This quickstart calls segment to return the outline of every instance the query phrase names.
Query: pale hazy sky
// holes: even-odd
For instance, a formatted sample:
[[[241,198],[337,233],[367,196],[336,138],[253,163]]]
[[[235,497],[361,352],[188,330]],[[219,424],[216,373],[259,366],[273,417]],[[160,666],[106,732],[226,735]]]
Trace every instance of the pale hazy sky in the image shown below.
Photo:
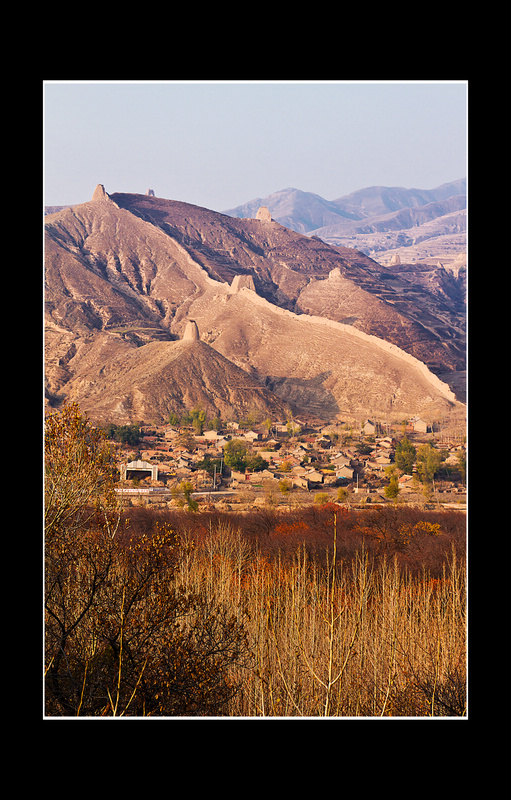
[[[43,87],[44,137],[44,205],[76,204],[90,200],[96,185],[102,182],[107,192],[145,193],[150,187],[158,197],[179,200],[222,211],[291,186],[332,200],[367,186],[378,185],[426,189],[467,176],[467,81],[396,82],[45,82]]]

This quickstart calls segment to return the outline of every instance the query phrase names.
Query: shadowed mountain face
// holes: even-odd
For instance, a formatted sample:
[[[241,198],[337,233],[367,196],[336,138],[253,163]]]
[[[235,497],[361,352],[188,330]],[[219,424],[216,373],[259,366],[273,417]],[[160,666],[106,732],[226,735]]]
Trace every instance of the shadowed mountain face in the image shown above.
[[[107,193],[99,186],[91,201],[45,217],[46,309],[46,378],[48,403],[55,406],[65,398],[77,399],[91,416],[112,419],[162,421],[172,412],[197,404],[222,415],[247,412],[252,408],[269,415],[284,416],[286,406],[327,418],[349,412],[413,413],[427,407],[451,408],[454,399],[431,372],[454,377],[464,366],[464,303],[446,279],[443,294],[384,268],[357,251],[333,247],[264,219],[237,219],[199,207],[151,196]],[[189,321],[195,320],[192,336]]]

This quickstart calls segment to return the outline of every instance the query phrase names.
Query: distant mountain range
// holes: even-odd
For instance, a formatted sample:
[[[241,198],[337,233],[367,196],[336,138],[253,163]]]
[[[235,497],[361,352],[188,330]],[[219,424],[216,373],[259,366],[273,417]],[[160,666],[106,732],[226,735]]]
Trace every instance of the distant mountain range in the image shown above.
[[[261,205],[267,207],[273,219],[286,227],[308,236],[316,236],[331,244],[355,247],[373,258],[386,251],[408,248],[416,248],[423,243],[427,243],[417,257],[427,257],[433,244],[437,254],[455,256],[465,249],[467,192],[467,179],[461,179],[429,190],[376,186],[368,187],[331,201],[326,200],[319,195],[293,188],[283,189],[264,198],[257,198],[237,207],[223,211],[227,215],[240,218],[253,218]]]

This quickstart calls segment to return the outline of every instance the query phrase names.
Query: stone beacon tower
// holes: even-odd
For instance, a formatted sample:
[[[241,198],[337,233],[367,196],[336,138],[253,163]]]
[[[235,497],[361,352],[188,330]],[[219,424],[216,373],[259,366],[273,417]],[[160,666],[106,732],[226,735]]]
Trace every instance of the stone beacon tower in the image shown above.
[[[262,205],[258,210],[256,214],[256,220],[263,222],[272,222],[271,214],[268,208]]]
[[[198,328],[197,323],[193,320],[188,320],[184,333],[183,337],[183,341],[198,341],[200,340]]]
[[[102,184],[98,184],[95,189],[92,197],[92,201],[107,201],[110,199],[108,194],[107,194],[103,185]]]
[[[120,208],[117,204],[110,196],[106,191],[103,184],[97,184],[92,197],[92,201],[102,203],[107,203],[112,205],[117,208]]]

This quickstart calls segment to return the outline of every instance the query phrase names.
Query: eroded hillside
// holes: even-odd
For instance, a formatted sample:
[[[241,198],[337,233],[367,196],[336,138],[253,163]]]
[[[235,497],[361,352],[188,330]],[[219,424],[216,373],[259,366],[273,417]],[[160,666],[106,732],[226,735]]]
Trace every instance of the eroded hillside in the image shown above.
[[[355,408],[399,413],[433,405],[453,404],[453,396],[421,365],[404,357],[407,353],[440,373],[454,374],[463,367],[463,332],[441,308],[426,311],[420,289],[412,312],[399,307],[400,294],[380,277],[386,270],[355,251],[344,252],[270,222],[236,219],[188,204],[143,195],[107,194],[99,185],[92,201],[46,216],[46,372],[48,400],[54,406],[70,395],[97,409],[108,394],[105,411],[130,418],[162,418],[175,404],[192,402],[191,386],[199,381],[200,367],[178,376],[168,359],[190,318],[197,320],[201,339],[237,369],[242,369],[264,393],[253,402],[282,411],[283,403],[327,417]],[[398,346],[391,358],[378,343],[356,336],[358,330]],[[307,319],[307,314],[344,323],[335,329]],[[217,398],[228,395],[225,387],[232,384],[231,376],[215,387]],[[169,385],[185,381],[190,394],[170,392]],[[202,402],[206,402],[207,387],[202,380]],[[231,405],[243,405],[240,398],[233,397]],[[215,367],[228,376],[226,364]],[[246,276],[244,290],[238,276]]]

